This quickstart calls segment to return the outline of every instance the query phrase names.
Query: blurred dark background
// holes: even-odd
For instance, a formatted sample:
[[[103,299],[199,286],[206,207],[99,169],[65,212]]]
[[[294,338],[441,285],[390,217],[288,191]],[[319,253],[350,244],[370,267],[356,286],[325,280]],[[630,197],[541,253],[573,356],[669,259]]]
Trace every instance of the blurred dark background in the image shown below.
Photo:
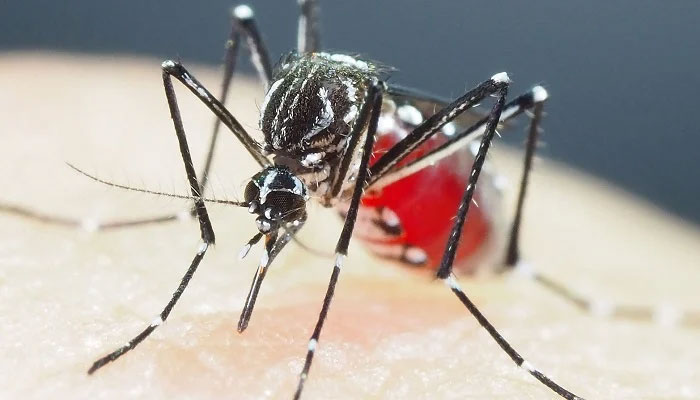
[[[606,178],[612,184],[641,195],[689,221],[700,222],[699,194],[700,144],[697,91],[700,87],[700,1],[619,0],[615,2],[509,1],[329,0],[321,2],[324,48],[354,52],[399,68],[391,80],[453,98],[475,84],[504,69],[515,82],[511,94],[517,94],[536,84],[543,84],[551,94],[542,154]],[[227,0],[193,1],[93,1],[89,0],[39,1],[7,0],[0,2],[0,50],[45,49],[109,54],[114,53],[142,54],[165,58],[179,57],[185,62],[219,63],[230,24],[228,11],[236,3]],[[274,60],[296,44],[297,9],[295,0],[250,0]],[[509,141],[517,143],[523,140],[511,134]],[[247,72],[253,71],[247,62],[241,63]]]

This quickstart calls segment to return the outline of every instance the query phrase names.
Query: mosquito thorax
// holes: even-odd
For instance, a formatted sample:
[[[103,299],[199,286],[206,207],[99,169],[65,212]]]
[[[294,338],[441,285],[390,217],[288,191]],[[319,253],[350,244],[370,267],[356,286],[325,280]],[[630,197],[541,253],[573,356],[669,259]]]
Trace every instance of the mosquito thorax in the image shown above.
[[[260,127],[264,135],[264,151],[273,157],[275,164],[285,166],[305,182],[311,192],[327,202],[332,195],[328,190],[330,184],[344,178],[348,171],[339,171],[340,160],[346,156],[355,158],[356,154],[344,154],[354,127],[359,121],[360,113],[366,101],[367,90],[372,79],[376,77],[377,69],[375,65],[344,54],[316,53],[297,54],[291,53],[282,59],[273,74],[270,87],[261,106]]]
[[[287,168],[280,166],[270,166],[253,176],[245,188],[244,199],[248,205],[249,213],[257,215],[256,222],[259,231],[264,234],[274,232],[284,225],[299,223],[305,219],[306,214],[305,207],[309,197],[305,184]]]

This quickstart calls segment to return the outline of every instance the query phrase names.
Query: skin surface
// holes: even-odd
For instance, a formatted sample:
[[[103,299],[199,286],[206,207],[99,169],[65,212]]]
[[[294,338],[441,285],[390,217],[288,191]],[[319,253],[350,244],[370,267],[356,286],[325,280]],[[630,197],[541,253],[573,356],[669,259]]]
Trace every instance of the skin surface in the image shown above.
[[[0,213],[0,398],[137,398],[250,399],[291,397],[334,260],[313,256],[292,243],[274,263],[265,282],[249,327],[242,335],[234,331],[260,252],[256,246],[244,261],[237,261],[238,250],[256,231],[253,220],[245,210],[211,204],[209,208],[217,239],[169,320],[135,350],[88,378],[85,372],[93,361],[130,339],[151,321],[170,297],[200,243],[196,220],[99,233],[47,225]],[[142,217],[187,210],[185,201],[111,189],[81,176],[63,164],[68,161],[106,180],[186,195],[187,185],[160,78],[160,60],[107,58],[31,53],[0,54],[1,200],[58,215],[105,220]],[[307,384],[304,398],[354,398],[537,399],[557,397],[512,363],[445,287],[427,274],[401,268],[372,257],[357,243],[352,243]],[[536,269],[590,296],[624,304],[652,305],[667,304],[683,310],[698,306],[700,232],[604,183],[547,161],[536,165],[525,214],[523,254]],[[526,359],[568,389],[589,399],[640,399],[699,398],[700,390],[698,330],[598,318],[586,315],[526,278],[511,275],[460,279],[463,287],[485,314]],[[258,170],[230,133],[222,129],[210,193],[219,198],[240,199],[246,180]],[[195,98],[175,84],[196,167],[201,165],[213,118]],[[311,205],[309,222],[299,237],[316,248],[331,252],[342,224],[332,211]],[[237,77],[228,107],[252,133],[256,130],[260,88]],[[496,144],[494,158],[515,187],[519,174],[513,153]],[[218,93],[218,74],[209,68],[187,65],[214,93]]]

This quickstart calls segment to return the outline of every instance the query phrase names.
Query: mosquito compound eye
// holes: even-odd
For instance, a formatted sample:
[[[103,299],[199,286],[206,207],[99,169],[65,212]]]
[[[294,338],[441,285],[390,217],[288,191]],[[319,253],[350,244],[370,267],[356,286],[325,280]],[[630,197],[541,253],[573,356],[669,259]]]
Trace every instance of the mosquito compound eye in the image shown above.
[[[244,194],[244,199],[246,203],[250,203],[258,199],[260,191],[258,187],[253,181],[249,181],[245,189]]]
[[[279,220],[290,221],[296,218],[305,211],[305,201],[303,197],[287,191],[273,191],[267,195],[265,205],[265,216],[273,220]]]

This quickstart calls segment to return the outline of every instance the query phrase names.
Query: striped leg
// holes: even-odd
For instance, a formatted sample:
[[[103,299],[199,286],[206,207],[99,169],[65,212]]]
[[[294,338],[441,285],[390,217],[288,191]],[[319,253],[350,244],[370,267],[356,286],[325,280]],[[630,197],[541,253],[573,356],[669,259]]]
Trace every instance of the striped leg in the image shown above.
[[[256,24],[253,10],[248,6],[243,4],[232,8],[232,27],[227,41],[224,62],[224,72],[219,100],[222,104],[226,102],[237,62],[241,36],[245,39],[250,52],[250,59],[266,92],[269,87],[272,71],[269,54],[260,34]],[[216,117],[203,169],[201,175],[200,186],[203,194],[207,185],[221,123],[220,119]]]
[[[381,176],[374,179],[371,186],[374,190],[378,190],[405,177],[430,167],[441,160],[467,147],[469,143],[476,141],[483,136],[488,117],[476,118],[472,114],[463,119],[476,119],[474,123],[469,123],[469,127],[451,136],[448,141],[414,160],[398,168],[392,168]],[[535,86],[530,91],[523,94],[506,104],[500,118],[500,124],[507,124],[524,112],[534,109],[535,105],[541,103],[546,95],[545,89],[540,86]],[[407,93],[404,88],[400,95],[411,97],[411,93]],[[448,104],[443,101],[433,100],[433,104]],[[463,116],[457,116],[456,120]]]
[[[474,107],[481,101],[491,95],[498,93],[507,84],[505,80],[506,73],[500,73],[483,82],[440,110],[424,121],[404,138],[391,148],[370,167],[370,180],[367,184],[367,188],[371,187],[393,170],[396,165],[439,131],[443,126],[456,118],[461,114]]]
[[[547,92],[542,89],[538,94],[538,99],[533,108],[533,115],[531,119],[526,145],[523,169],[514,219],[512,223],[508,245],[506,249],[505,266],[513,268],[520,258],[519,244],[520,228],[525,198],[526,193],[535,152],[540,131],[539,127],[543,112],[543,103],[547,96]]]
[[[471,170],[469,181],[458,209],[454,224],[447,243],[440,266],[437,272],[437,277],[443,280],[450,289],[462,303],[513,361],[550,389],[565,399],[580,399],[579,397],[564,388],[536,369],[518,353],[477,308],[460,287],[452,272],[452,266],[464,223],[466,220],[477,182],[504,106],[507,93],[508,79],[504,75],[503,80],[506,84],[498,90],[498,99],[491,111],[482,140]]]
[[[202,242],[180,283],[169,301],[156,319],[141,332],[121,347],[94,362],[87,374],[92,374],[98,369],[115,360],[134,348],[146,338],[167,319],[179,299],[188,285],[210,245],[215,243],[215,236],[205,204],[199,193],[200,189],[191,157],[181,117],[171,79],[171,63],[165,62],[163,68],[163,82],[167,99],[187,177],[192,195],[195,199],[195,208],[200,225],[200,234]]]
[[[299,399],[308,376],[323,325],[327,316],[342,266],[343,261],[347,254],[349,243],[355,223],[364,186],[368,177],[368,164],[374,142],[379,116],[381,111],[383,83],[376,82],[370,87],[368,95],[371,112],[370,118],[359,167],[350,205],[341,234],[335,249],[336,257],[335,262],[323,303],[318,319],[308,344],[307,352],[304,365],[300,375],[294,399]],[[367,120],[363,116],[360,121]],[[361,127],[364,123],[357,122]],[[361,114],[366,114],[364,109]]]

